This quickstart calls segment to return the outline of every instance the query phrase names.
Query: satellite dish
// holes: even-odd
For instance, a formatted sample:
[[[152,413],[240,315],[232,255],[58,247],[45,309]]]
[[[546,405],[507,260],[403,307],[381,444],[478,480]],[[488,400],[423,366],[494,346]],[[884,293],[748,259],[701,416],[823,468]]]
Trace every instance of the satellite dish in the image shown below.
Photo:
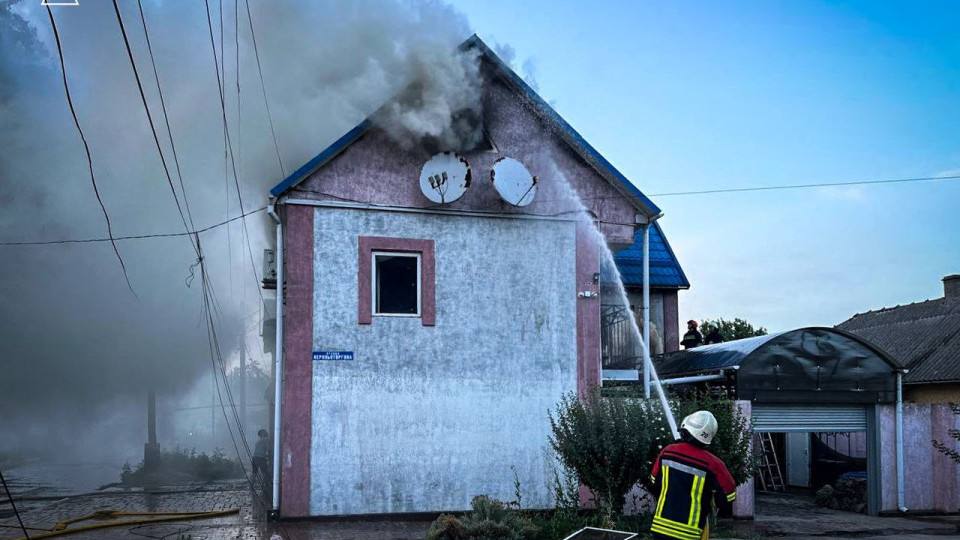
[[[471,181],[471,173],[469,163],[461,156],[451,152],[444,152],[435,155],[428,160],[422,168],[419,181],[421,190],[428,199],[435,203],[444,204],[453,202],[460,198],[467,190]]]
[[[491,171],[491,177],[494,187],[502,199],[513,206],[522,207],[531,203],[536,195],[538,179],[530,173],[522,163],[512,158],[505,157],[497,161]]]

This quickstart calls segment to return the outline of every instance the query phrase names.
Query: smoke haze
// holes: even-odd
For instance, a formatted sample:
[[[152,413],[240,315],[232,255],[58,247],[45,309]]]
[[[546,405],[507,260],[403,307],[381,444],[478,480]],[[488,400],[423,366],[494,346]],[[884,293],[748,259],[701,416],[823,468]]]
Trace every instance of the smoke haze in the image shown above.
[[[209,396],[211,366],[194,251],[186,237],[118,241],[136,297],[128,290],[110,243],[0,246],[0,322],[0,453],[26,452],[104,460],[136,457],[144,440],[145,394],[152,388],[168,411],[203,387]],[[470,33],[465,18],[443,3],[382,0],[354,2],[251,2],[250,8],[283,167],[286,175],[402,90],[402,99],[379,112],[376,121],[405,147],[425,138],[449,149],[474,145],[481,135],[477,59],[455,49]],[[40,1],[0,1],[0,243],[106,237],[106,226],[92,189],[83,148],[67,107],[52,30]],[[139,96],[113,8],[108,2],[81,1],[79,7],[54,7],[77,115],[89,142],[97,182],[117,236],[184,231]],[[178,193],[187,197],[197,229],[241,213],[229,158],[225,156],[222,113],[204,3],[142,1],[186,192],[179,189],[136,2],[121,2],[123,20]],[[265,109],[245,6],[229,1],[210,4],[217,58],[222,60],[226,111],[244,210],[265,206],[268,189],[282,179]],[[250,254],[240,221],[199,235],[220,310],[218,333],[229,365],[236,365],[236,345],[245,335],[252,358],[269,372],[259,338],[262,304],[252,266],[260,273],[262,250],[270,244],[272,227],[262,212],[248,218]]]

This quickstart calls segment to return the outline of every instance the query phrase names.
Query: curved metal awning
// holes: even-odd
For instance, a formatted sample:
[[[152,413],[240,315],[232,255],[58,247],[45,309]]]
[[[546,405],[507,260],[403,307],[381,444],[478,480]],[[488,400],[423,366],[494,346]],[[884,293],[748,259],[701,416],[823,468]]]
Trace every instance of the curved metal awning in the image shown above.
[[[864,403],[893,402],[896,396],[896,373],[902,367],[883,351],[867,341],[852,334],[831,328],[807,327],[780,333],[695,348],[668,354],[654,360],[660,378],[664,379],[714,373],[720,370],[735,371],[737,398],[770,403]]]

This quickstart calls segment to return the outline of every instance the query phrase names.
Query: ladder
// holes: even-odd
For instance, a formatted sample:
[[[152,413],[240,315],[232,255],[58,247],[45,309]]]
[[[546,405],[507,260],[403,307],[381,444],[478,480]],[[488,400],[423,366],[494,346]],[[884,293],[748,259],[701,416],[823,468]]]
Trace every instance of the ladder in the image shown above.
[[[772,433],[760,433],[756,435],[760,443],[754,447],[759,448],[760,461],[759,476],[762,491],[784,491],[785,487],[779,463],[773,442]]]

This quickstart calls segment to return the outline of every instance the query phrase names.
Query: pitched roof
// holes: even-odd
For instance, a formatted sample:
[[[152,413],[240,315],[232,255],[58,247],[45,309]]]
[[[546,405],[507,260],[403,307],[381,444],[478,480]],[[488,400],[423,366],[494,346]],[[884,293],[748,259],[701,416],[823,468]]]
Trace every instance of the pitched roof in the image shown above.
[[[960,381],[960,299],[950,298],[941,298],[932,300],[857,314],[836,327],[857,335],[877,345],[910,370],[904,377],[904,383],[928,383]]]
[[[649,240],[650,256],[649,267],[650,287],[659,288],[689,288],[690,284],[657,221],[650,230]],[[634,234],[634,243],[614,255],[614,260],[621,275],[621,280],[626,287],[643,287],[642,263],[643,259],[643,234],[641,229]]]
[[[538,113],[557,128],[556,133],[602,177],[608,181],[614,188],[644,214],[651,217],[660,216],[661,210],[594,148],[518,75],[491,50],[475,33],[459,46],[463,50],[476,48],[484,59],[488,60],[495,73],[522,96],[526,98]],[[369,118],[363,121],[286,178],[270,190],[272,196],[277,197],[296,186],[314,172],[319,169],[362,136],[372,125]]]

